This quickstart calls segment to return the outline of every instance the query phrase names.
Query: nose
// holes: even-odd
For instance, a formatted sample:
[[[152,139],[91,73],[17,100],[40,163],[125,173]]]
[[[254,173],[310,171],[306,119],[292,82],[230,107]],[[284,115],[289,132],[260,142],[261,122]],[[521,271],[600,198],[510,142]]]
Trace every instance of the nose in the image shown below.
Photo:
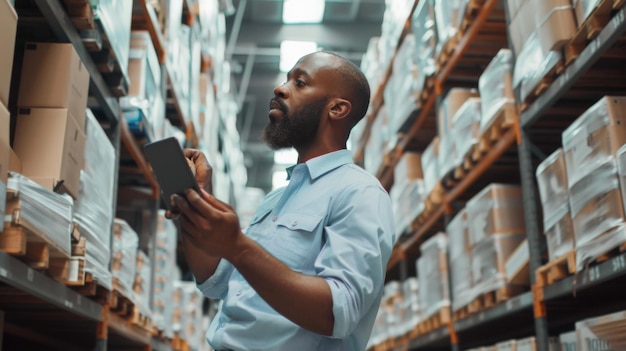
[[[273,92],[275,96],[283,99],[287,98],[288,94],[288,92],[286,88],[285,89],[286,82],[275,87]]]

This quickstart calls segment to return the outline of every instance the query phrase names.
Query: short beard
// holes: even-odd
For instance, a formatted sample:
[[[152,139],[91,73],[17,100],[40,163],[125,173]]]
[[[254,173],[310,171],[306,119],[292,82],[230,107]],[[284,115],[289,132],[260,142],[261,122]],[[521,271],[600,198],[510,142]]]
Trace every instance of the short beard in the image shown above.
[[[293,147],[297,150],[308,146],[314,141],[319,125],[321,116],[328,99],[325,97],[291,113],[287,110],[283,110],[283,118],[278,122],[270,122],[263,131],[262,138],[273,150]]]

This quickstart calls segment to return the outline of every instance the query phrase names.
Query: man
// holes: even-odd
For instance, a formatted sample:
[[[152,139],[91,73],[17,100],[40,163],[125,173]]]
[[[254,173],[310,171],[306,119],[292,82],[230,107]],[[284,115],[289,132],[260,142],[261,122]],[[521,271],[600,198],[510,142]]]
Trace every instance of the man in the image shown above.
[[[289,186],[270,192],[259,207],[245,232],[240,229],[237,216],[232,208],[209,195],[211,171],[203,155],[195,150],[186,150],[187,157],[193,162],[199,185],[204,189],[200,195],[190,190],[183,196],[172,196],[172,207],[179,215],[184,251],[199,288],[208,298],[224,300],[207,333],[207,340],[216,350],[365,350],[382,295],[386,267],[395,238],[389,196],[375,178],[354,164],[346,143],[351,129],[366,113],[370,96],[367,80],[358,68],[346,59],[328,52],[317,52],[303,57],[287,75],[287,81],[275,89],[270,104],[269,119],[264,138],[274,149],[294,147],[299,155],[298,164],[289,170]]]

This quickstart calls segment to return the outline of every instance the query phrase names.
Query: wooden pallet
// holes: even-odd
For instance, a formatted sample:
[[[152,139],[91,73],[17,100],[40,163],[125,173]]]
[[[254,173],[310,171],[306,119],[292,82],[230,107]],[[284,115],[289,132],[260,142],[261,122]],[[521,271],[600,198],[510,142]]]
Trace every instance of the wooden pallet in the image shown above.
[[[69,254],[45,234],[37,232],[28,222],[22,219],[19,196],[10,190],[7,194],[6,210],[11,220],[3,222],[3,230],[0,234],[0,250],[17,257],[28,264],[31,268],[43,271],[56,280],[68,286],[84,285],[84,273],[86,249],[86,240],[82,238],[77,230],[72,230],[69,234],[71,242],[71,250]]]
[[[579,27],[576,33],[568,43],[564,46],[565,66],[569,66],[574,61],[593,39],[594,40],[611,19],[614,9],[620,8],[623,4],[623,0],[601,0],[598,4],[585,20]]]
[[[453,319],[456,321],[466,318],[472,314],[469,311],[469,305],[467,305],[462,307],[453,313]]]
[[[429,333],[433,331],[443,327],[447,325],[451,322],[451,310],[449,306],[447,306],[442,308],[433,315],[418,324],[418,326],[411,331],[410,335],[414,337],[418,337]]]
[[[555,65],[551,67],[546,71],[541,79],[537,85],[528,94],[524,99],[521,105],[521,111],[525,110],[541,95],[547,90],[562,72],[565,68],[565,62],[562,57]]]
[[[498,111],[491,124],[480,137],[477,143],[473,145],[470,149],[464,156],[459,164],[442,178],[442,184],[445,189],[450,189],[457,185],[465,176],[473,170],[477,163],[479,163],[492,147],[492,146],[498,142],[509,129],[515,126],[519,118],[519,116],[516,110],[515,104],[511,102],[506,104]]]
[[[480,295],[471,302],[467,307],[467,314],[470,315],[484,310],[505,302],[510,299],[518,295],[524,291],[523,287],[508,285],[502,287],[492,291],[484,293]]]
[[[175,333],[173,338],[172,341],[172,349],[175,351],[188,351],[191,349],[190,348],[186,340],[183,339],[179,334],[180,333]]]
[[[98,284],[97,277],[94,277],[92,273],[86,272],[85,275],[85,283],[81,286],[77,286],[73,289],[84,296],[88,297],[93,300],[102,305],[109,305],[111,301],[112,297],[112,292],[106,288]]]
[[[130,317],[131,324],[136,326],[149,332],[152,334],[156,331],[155,330],[151,317],[144,314],[140,311],[137,305],[134,305],[133,311]]]
[[[442,67],[444,67],[447,63],[450,58],[456,50],[460,41],[461,37],[456,35],[449,38],[443,46],[436,60],[437,70],[440,71]]]
[[[109,307],[110,311],[124,318],[128,319],[132,319],[136,307],[132,300],[129,298],[121,291],[119,283],[116,278],[113,278],[113,290],[111,295],[111,299],[109,303]]]
[[[571,251],[555,260],[551,261],[536,270],[536,284],[541,287],[543,286],[552,284],[557,281],[561,280],[570,275],[576,274],[576,251],[572,249]]]

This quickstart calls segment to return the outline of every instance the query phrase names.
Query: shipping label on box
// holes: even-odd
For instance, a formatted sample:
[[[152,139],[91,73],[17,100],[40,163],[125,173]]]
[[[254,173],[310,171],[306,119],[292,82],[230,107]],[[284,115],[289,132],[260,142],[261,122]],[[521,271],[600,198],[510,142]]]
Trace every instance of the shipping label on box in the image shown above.
[[[3,50],[0,50],[0,103],[8,107],[10,85],[12,73],[17,24],[18,17],[14,9],[8,1],[4,0],[0,0],[0,46]]]
[[[64,108],[69,110],[77,122],[81,130],[84,130],[89,84],[89,73],[71,44],[47,43],[27,43],[25,48],[18,100],[18,105],[22,107],[51,108]]]
[[[84,160],[85,134],[67,109],[57,109],[21,108],[18,115],[15,135],[14,148],[22,163],[22,172],[25,176],[37,178],[43,183],[53,184],[53,190],[66,192],[76,199],[79,193],[80,183],[80,172],[83,166]]]

